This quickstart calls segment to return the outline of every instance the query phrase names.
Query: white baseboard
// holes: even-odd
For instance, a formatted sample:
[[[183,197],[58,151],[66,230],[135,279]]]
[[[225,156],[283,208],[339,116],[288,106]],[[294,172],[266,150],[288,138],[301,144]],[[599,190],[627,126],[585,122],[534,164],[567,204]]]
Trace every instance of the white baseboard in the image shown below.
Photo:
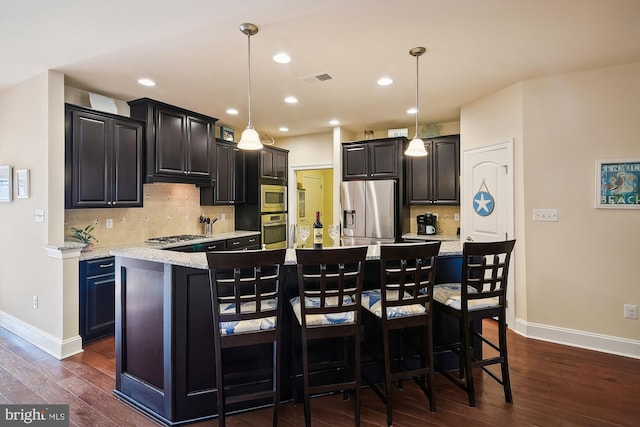
[[[527,322],[521,319],[516,318],[515,331],[520,334],[528,338],[536,339],[576,347],[640,359],[640,341],[586,332],[577,330]]]
[[[0,326],[31,343],[60,360],[66,358],[83,351],[82,346],[82,338],[78,335],[72,338],[65,340],[61,340],[5,312],[0,311]]]

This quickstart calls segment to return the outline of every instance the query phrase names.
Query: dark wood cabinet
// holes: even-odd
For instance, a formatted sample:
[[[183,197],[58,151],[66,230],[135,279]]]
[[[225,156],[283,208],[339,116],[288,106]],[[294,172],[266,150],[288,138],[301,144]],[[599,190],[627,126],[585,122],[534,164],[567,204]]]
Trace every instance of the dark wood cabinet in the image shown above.
[[[288,169],[288,152],[289,151],[273,147],[264,147],[260,152],[260,178],[265,179],[273,179],[285,182],[287,181]]]
[[[79,265],[80,276],[79,285],[79,322],[80,334],[83,340],[83,344],[114,333],[115,323],[115,257],[106,257],[85,261],[81,261]]]
[[[397,179],[401,176],[402,170],[402,155],[406,138],[385,138],[375,140],[347,143],[342,143],[343,180],[382,179]]]
[[[142,194],[143,166],[143,134],[144,124],[140,121],[121,116],[101,112],[77,106],[66,104],[65,115],[65,208],[141,207],[143,203]]]
[[[232,239],[228,239],[226,242],[226,249],[229,250],[259,249],[260,249],[260,235],[255,236],[251,236],[243,237]]]
[[[200,204],[203,206],[218,205],[233,205],[245,202],[245,169],[244,154],[240,151],[235,143],[217,139],[215,145],[213,162],[215,166],[214,182],[210,182],[208,186],[200,187]]]
[[[211,183],[212,175],[215,123],[217,119],[184,109],[146,98],[129,101],[131,116],[146,121],[147,126],[146,139],[146,182],[169,182],[203,184]]]
[[[413,204],[437,204],[460,205],[460,156],[459,135],[453,135],[424,140],[428,155],[423,157],[407,157],[407,177],[408,203]]]

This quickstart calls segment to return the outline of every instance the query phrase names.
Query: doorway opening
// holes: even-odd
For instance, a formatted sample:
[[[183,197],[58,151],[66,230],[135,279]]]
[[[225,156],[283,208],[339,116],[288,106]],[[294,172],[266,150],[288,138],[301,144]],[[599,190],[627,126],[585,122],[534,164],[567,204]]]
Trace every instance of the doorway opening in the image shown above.
[[[321,169],[304,169],[295,171],[296,183],[295,209],[290,209],[290,224],[313,226],[316,212],[320,212],[320,219],[323,224],[324,231],[323,236],[323,246],[332,246],[333,242],[329,236],[328,231],[329,226],[334,224],[333,207],[333,168],[325,168]],[[296,235],[296,247],[300,247],[302,243],[298,235]]]

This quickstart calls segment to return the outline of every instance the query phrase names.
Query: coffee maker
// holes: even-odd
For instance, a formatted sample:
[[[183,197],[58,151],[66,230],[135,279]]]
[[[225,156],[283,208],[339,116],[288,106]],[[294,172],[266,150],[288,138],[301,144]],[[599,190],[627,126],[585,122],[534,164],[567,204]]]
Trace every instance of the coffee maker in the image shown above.
[[[433,214],[428,212],[424,214],[417,216],[417,235],[432,235],[436,233],[436,221],[437,217]]]

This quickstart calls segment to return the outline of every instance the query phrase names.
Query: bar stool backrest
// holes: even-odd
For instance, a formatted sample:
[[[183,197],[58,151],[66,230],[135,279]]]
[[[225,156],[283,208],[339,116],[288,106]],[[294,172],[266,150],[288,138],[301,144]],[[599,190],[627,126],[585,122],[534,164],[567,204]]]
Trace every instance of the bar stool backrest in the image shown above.
[[[393,312],[395,307],[402,307],[417,304],[428,309],[433,295],[437,256],[442,242],[431,243],[404,245],[385,245],[380,247],[381,273],[381,284],[382,318],[386,319],[389,312]]]
[[[358,324],[360,316],[360,294],[362,289],[364,264],[368,247],[348,247],[344,248],[330,248],[318,250],[306,249],[296,249],[299,294],[301,299],[300,307],[301,311],[301,323],[304,328],[310,327],[310,319],[321,317],[325,319],[334,319],[337,324],[343,323]],[[319,322],[318,326],[327,326],[327,322]]]

